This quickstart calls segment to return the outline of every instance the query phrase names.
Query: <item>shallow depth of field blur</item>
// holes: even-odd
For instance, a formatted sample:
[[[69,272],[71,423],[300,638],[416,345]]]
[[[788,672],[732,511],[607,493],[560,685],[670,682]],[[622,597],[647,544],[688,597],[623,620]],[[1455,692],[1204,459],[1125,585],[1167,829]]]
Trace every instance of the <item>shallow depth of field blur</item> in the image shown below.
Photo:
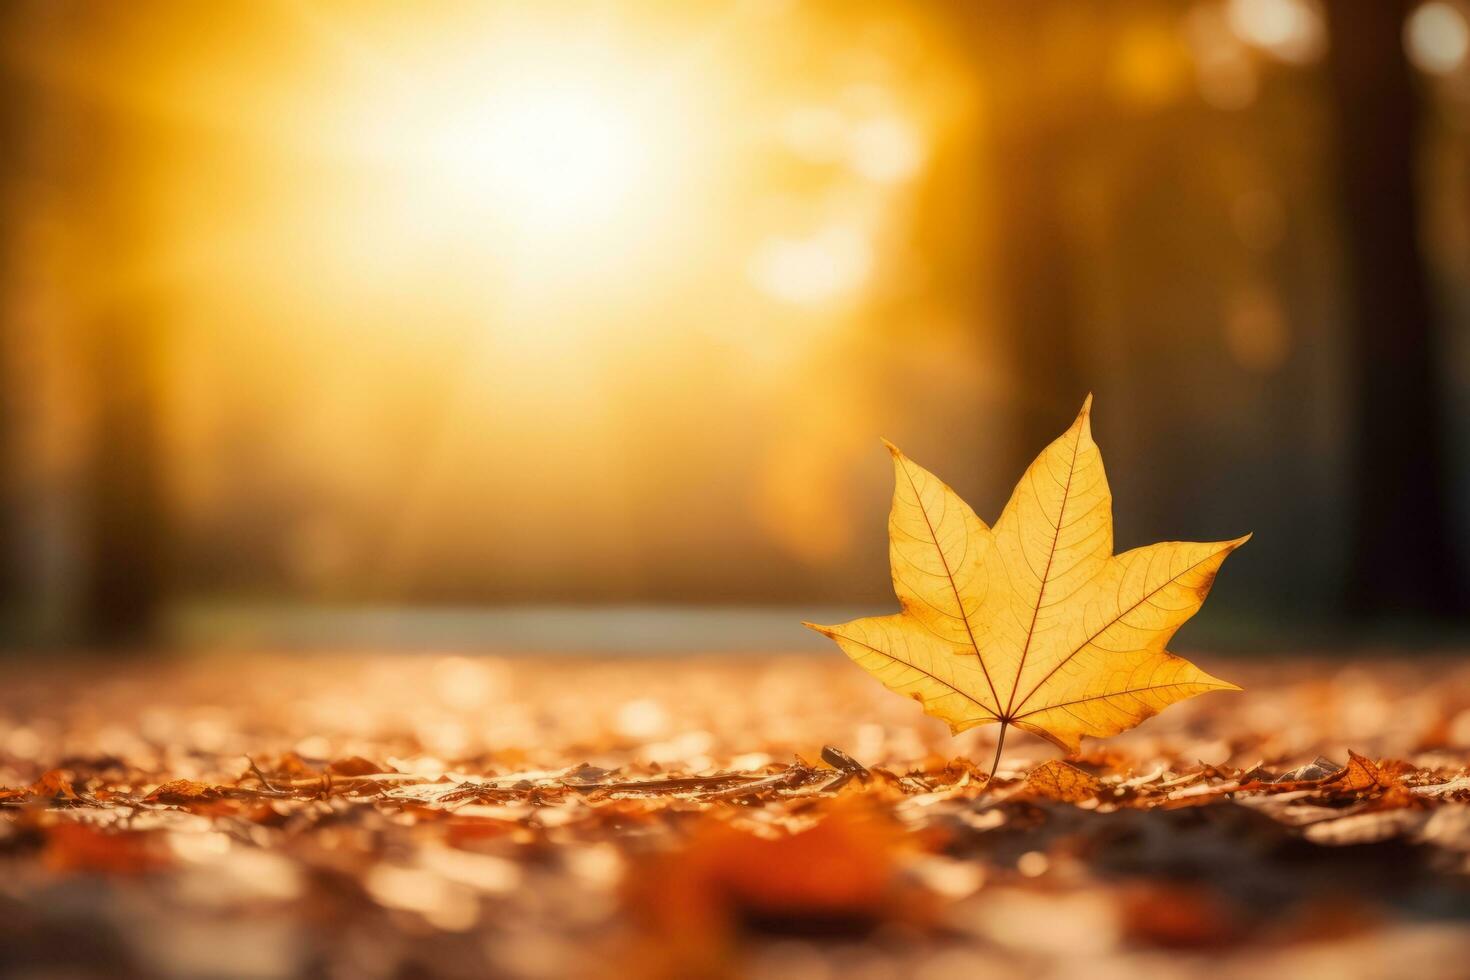
[[[0,3],[0,975],[124,980],[715,977],[1459,977],[1470,954],[1470,124],[1470,0],[482,0],[5,0]],[[1253,534],[1173,648],[1246,690],[1209,693],[1070,757],[1020,729],[999,748],[994,725],[952,735],[798,624],[896,609],[887,563],[888,438],[994,520],[1031,457],[1066,428],[1087,396],[1112,487],[1118,547]]]
[[[667,643],[719,647],[817,647],[784,612],[736,626],[708,611],[888,605],[884,528],[890,473],[878,437],[893,439],[993,519],[1023,465],[1096,392],[1096,432],[1114,481],[1120,545],[1256,532],[1187,638],[1233,650],[1356,629],[1365,618],[1431,634],[1463,613],[1470,515],[1470,8],[1457,0],[1359,5],[1308,0],[1047,0],[1035,3],[434,3],[16,0],[0,14],[3,241],[0,292],[4,640],[11,645],[349,643],[569,648]],[[583,614],[613,607],[624,625],[610,635]]]

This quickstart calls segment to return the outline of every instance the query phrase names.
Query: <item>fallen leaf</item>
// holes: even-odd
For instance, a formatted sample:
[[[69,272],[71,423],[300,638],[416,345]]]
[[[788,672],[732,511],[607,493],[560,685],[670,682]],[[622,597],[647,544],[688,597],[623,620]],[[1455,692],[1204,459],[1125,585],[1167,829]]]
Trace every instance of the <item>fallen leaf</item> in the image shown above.
[[[872,777],[868,769],[845,752],[831,745],[825,745],[820,753],[822,761],[847,774],[866,782]]]
[[[1342,774],[1343,787],[1353,791],[1361,792],[1377,789],[1386,788],[1389,784],[1384,778],[1377,764],[1371,760],[1349,750],[1349,764]]]
[[[1311,763],[1298,767],[1276,777],[1262,777],[1258,781],[1285,783],[1320,781],[1333,778],[1345,772],[1345,768],[1325,757],[1320,756]]]
[[[40,798],[46,798],[58,801],[78,801],[79,797],[66,773],[59,769],[51,769],[44,773],[29,789],[30,795]]]
[[[638,954],[637,976],[724,976],[735,935],[743,930],[828,934],[863,934],[885,919],[920,922],[930,914],[926,893],[908,884],[899,873],[899,854],[915,845],[900,825],[881,812],[860,804],[833,804],[813,827],[765,837],[709,816],[698,823],[684,847],[646,862],[626,879],[625,901],[647,940]]]
[[[317,775],[316,771],[311,767],[295,752],[286,752],[279,758],[272,774],[281,774],[297,777]]]
[[[994,527],[988,527],[953,490],[889,444],[897,476],[889,524],[891,573],[902,612],[833,626],[804,624],[835,640],[847,655],[892,690],[918,700],[926,712],[947,722],[955,733],[990,723],[1001,723],[996,757],[1011,724],[1076,752],[1082,736],[1103,737],[1125,731],[1174,702],[1212,690],[1238,690],[1164,649],[1176,630],[1200,608],[1224,559],[1250,537],[1210,543],[1165,542],[1113,555],[1111,497],[1098,448],[1090,435],[1090,395],[1073,425],[1030,465]]]
[[[219,799],[221,795],[219,791],[206,784],[186,779],[178,779],[160,785],[146,796],[142,802],[182,805]]]
[[[1464,800],[1470,792],[1470,777],[1463,776],[1441,783],[1415,787],[1410,790],[1414,795],[1429,798],[1439,798]]]
[[[1027,775],[1026,787],[1033,795],[1046,799],[1062,802],[1076,803],[1096,798],[1103,785],[1096,777],[1061,760],[1051,760],[1038,766]]]
[[[84,873],[130,875],[156,870],[168,863],[164,852],[159,848],[155,834],[131,831],[107,832],[81,823],[65,822],[48,828],[46,832],[43,862],[48,869],[60,873]]]
[[[710,820],[695,830],[685,850],[668,855],[649,869],[646,879],[634,882],[639,892],[631,897],[655,915],[680,919],[691,911],[688,907],[664,905],[669,897],[689,890],[721,906],[717,913],[751,920],[808,919],[827,924],[839,919],[856,925],[869,924],[891,909],[887,904],[898,885],[896,855],[905,844],[902,829],[878,812],[856,805],[833,807],[814,827],[765,837],[717,820]]]
[[[352,756],[334,761],[328,767],[328,771],[336,775],[349,776],[362,776],[381,773],[388,773],[393,771],[380,764],[359,756]]]
[[[1401,783],[1395,782],[1382,792],[1373,803],[1373,809],[1381,810],[1405,808],[1416,809],[1422,809],[1428,805],[1424,798],[1413,794],[1410,789]]]

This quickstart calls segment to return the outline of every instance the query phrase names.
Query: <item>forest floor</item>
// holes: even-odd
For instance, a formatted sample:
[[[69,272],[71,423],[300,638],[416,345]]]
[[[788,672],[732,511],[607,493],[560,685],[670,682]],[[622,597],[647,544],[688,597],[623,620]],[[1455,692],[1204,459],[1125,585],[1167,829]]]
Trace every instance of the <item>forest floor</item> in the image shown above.
[[[127,661],[9,661],[0,684],[0,976],[85,978],[834,977],[1465,977],[1470,957],[1470,667],[1464,659],[1202,658],[1202,666],[1247,688],[1193,699],[1062,764],[1053,745],[1014,733],[990,786],[994,728],[954,736],[835,655],[594,659],[342,654]]]

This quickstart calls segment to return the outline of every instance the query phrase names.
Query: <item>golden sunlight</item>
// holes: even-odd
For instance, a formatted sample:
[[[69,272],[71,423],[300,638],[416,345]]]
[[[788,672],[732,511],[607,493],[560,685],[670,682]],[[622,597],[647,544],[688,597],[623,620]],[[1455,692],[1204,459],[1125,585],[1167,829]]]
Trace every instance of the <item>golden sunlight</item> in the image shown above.
[[[428,74],[394,78],[391,93],[366,88],[348,95],[370,108],[341,107],[346,116],[363,120],[350,149],[394,176],[399,186],[385,188],[393,197],[415,201],[419,218],[431,221],[465,244],[509,246],[510,251],[555,247],[563,257],[570,246],[630,238],[675,175],[679,118],[666,100],[642,87],[632,67],[619,63],[617,50],[528,42],[515,38],[465,52]]]
[[[0,977],[525,980],[559,977],[1129,977],[1145,963],[1167,976],[1470,977],[1470,774],[1470,0],[0,0]]]
[[[272,559],[312,593],[332,594],[344,575],[359,575],[377,595],[424,589],[450,598],[491,577],[495,589],[626,592],[666,578],[693,592],[717,569],[671,575],[665,540],[745,548],[751,575],[784,561],[847,570],[859,540],[844,533],[849,508],[826,491],[871,476],[872,428],[900,395],[870,393],[858,379],[924,376],[926,390],[974,391],[990,375],[982,360],[954,356],[977,345],[965,315],[930,302],[937,282],[963,278],[960,306],[983,316],[972,264],[949,268],[919,225],[939,174],[960,174],[973,150],[976,88],[928,20],[873,9],[854,35],[850,13],[756,2],[721,9],[652,3],[499,5],[284,0],[274,4],[232,3],[228,30],[209,9],[186,5],[133,21],[86,59],[56,49],[46,80],[107,98],[129,123],[117,131],[130,173],[128,209],[147,234],[118,278],[148,284],[159,310],[164,439],[170,450],[169,489],[191,537],[221,543],[239,528],[238,509],[264,499],[282,529]],[[951,208],[975,207],[980,185],[967,179],[942,191]],[[519,554],[513,582],[485,555]],[[781,474],[796,455],[813,460],[796,480]],[[834,519],[819,526],[812,516],[821,500]],[[755,490],[736,475],[756,470]]]

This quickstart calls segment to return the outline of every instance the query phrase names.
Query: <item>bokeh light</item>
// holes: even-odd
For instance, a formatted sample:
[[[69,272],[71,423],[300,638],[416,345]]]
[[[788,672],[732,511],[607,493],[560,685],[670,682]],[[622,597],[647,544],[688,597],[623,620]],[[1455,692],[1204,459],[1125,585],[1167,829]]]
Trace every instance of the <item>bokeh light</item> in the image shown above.
[[[1418,6],[1407,20],[1404,31],[1405,48],[1413,63],[1422,70],[1434,74],[1445,75],[1455,72],[1464,66],[1470,49],[1470,24],[1463,9],[1451,3],[1436,0]]]
[[[1309,0],[1229,0],[1227,16],[1230,26],[1241,39],[1285,61],[1296,63],[1305,63],[1320,57],[1326,45],[1325,25],[1319,8]]]
[[[1338,201],[1342,66],[1342,8],[1317,0],[1153,0],[1120,8],[1090,0],[1024,5],[745,2],[711,6],[638,1],[407,5],[389,0],[221,0],[216,6],[145,0],[108,14],[103,5],[18,7],[4,58],[20,139],[10,164],[9,327],[0,359],[15,420],[17,562],[47,629],[64,630],[92,586],[92,494],[118,481],[119,532],[149,525],[133,501],[167,517],[157,561],[179,620],[194,625],[235,606],[614,602],[748,602],[871,595],[884,554],[861,529],[883,519],[883,436],[900,443],[993,516],[1012,472],[1088,389],[1098,392],[1100,435],[1119,461],[1189,458],[1205,440],[1230,447],[1195,478],[1233,483],[1238,471],[1269,473],[1207,515],[1208,526],[1288,543],[1307,518],[1338,522],[1309,548],[1285,545],[1248,586],[1267,602],[1333,595],[1350,525],[1349,318],[1357,306],[1344,229],[1362,216]],[[1414,90],[1422,105],[1423,240],[1440,310],[1462,309],[1465,9],[1460,0],[1430,0],[1397,17],[1390,50],[1437,79]],[[1193,524],[1192,494],[1167,484],[1145,494],[1138,532],[1166,538]],[[1277,387],[1320,408],[1266,426]]]

